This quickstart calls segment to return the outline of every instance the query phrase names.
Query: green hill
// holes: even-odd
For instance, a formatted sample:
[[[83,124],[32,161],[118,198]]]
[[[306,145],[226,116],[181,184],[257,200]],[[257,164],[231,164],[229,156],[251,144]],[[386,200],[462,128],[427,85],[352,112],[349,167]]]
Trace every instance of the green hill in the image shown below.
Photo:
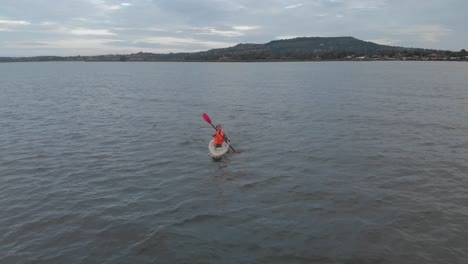
[[[403,55],[409,55],[413,56],[413,53],[429,54],[435,52],[434,50],[429,50],[381,45],[371,42],[364,41],[351,37],[302,37],[293,39],[281,40],[277,40],[264,44],[239,44],[233,47],[220,49],[215,49],[204,52],[193,53],[186,56],[186,60],[223,60],[232,60],[236,61],[249,60],[316,60],[339,59],[349,57],[368,56],[366,57],[377,56],[386,56],[393,57],[398,54]]]

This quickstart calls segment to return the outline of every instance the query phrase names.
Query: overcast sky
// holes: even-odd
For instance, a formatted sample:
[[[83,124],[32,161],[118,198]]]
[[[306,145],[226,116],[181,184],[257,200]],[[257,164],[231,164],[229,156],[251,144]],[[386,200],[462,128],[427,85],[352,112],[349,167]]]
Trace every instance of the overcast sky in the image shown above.
[[[265,43],[272,40],[304,36],[352,36],[363,40],[392,45],[455,50],[468,49],[468,1],[464,0],[272,0],[124,0],[0,0],[0,56],[71,55],[124,54],[140,52],[162,53],[188,51],[198,51],[231,46],[241,43]]]

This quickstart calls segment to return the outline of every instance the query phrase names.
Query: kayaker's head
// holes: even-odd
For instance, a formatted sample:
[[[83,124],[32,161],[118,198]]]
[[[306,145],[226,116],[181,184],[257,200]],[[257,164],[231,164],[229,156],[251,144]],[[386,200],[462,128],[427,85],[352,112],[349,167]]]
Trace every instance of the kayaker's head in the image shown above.
[[[216,126],[216,130],[220,131],[222,128],[221,124],[217,124]]]

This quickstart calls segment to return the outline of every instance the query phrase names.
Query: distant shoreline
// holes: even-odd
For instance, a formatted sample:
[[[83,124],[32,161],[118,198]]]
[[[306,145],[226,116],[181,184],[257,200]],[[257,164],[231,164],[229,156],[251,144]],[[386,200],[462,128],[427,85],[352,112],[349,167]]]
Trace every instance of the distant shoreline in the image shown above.
[[[272,62],[317,61],[468,61],[468,52],[464,49],[457,51],[440,50],[416,48],[410,48],[382,45],[357,39],[353,37],[300,37],[292,39],[276,40],[263,44],[239,44],[232,47],[196,52],[169,53],[163,54],[138,52],[133,54],[115,54],[84,56],[44,56],[22,57],[0,57],[0,62],[29,62],[62,61],[107,62],[125,62],[129,61],[136,62]]]
[[[20,60],[4,61],[0,60],[0,63],[28,63],[32,62],[36,63],[53,62],[67,62],[84,63],[82,62],[91,63],[105,62],[122,63],[126,63],[130,62],[137,63],[152,63],[156,62],[173,63],[234,63],[269,63],[273,62],[277,63],[288,62],[468,62],[468,59],[448,60],[439,59],[439,60],[408,59],[407,59],[337,59],[333,60],[244,60],[240,61],[234,60],[227,61],[211,60],[198,60],[176,61],[137,61],[139,60],[131,61],[99,60],[92,60],[88,61],[84,60],[79,61],[73,60]]]

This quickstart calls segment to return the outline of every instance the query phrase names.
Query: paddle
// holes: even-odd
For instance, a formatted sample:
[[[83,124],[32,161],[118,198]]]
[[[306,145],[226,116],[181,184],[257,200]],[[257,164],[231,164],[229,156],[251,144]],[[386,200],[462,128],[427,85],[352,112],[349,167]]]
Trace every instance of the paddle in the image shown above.
[[[211,120],[209,116],[207,116],[209,115],[205,113],[204,112],[202,116],[205,121],[209,124],[216,130],[216,127],[213,125]],[[225,138],[224,140],[228,146],[237,154],[241,152],[235,150],[227,141]]]

